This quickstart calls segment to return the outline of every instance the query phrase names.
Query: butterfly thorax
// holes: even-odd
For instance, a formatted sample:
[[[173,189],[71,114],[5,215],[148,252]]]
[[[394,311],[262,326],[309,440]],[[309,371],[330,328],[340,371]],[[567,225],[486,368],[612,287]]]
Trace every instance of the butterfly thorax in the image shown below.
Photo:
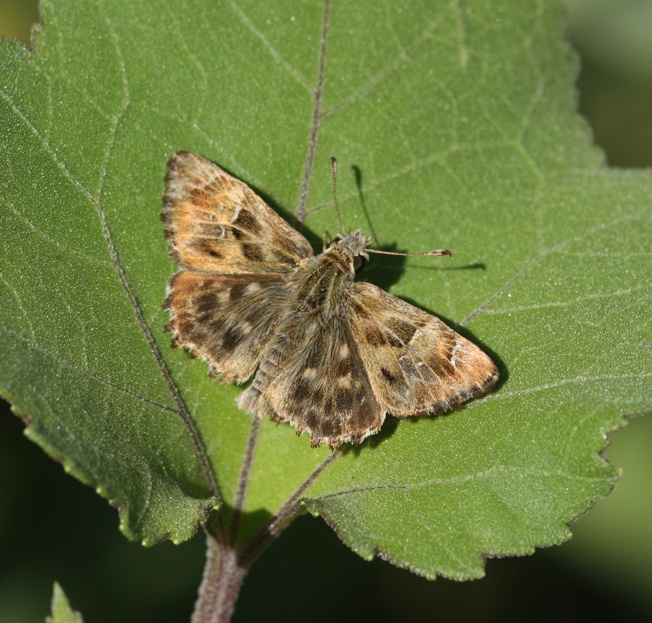
[[[336,238],[322,254],[308,259],[296,272],[291,279],[290,288],[296,292],[296,311],[302,313],[319,312],[328,316],[340,316],[343,312],[347,302],[346,294],[347,286],[353,282],[355,274],[367,262],[368,256],[365,250],[372,238],[363,235],[361,229],[357,231],[339,234]]]

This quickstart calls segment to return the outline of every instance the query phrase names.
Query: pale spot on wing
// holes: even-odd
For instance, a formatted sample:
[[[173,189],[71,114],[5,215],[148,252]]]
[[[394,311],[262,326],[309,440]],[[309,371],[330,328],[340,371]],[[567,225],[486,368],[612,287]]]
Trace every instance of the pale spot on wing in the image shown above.
[[[409,342],[409,344],[411,344],[422,335],[422,332],[418,329],[417,329],[412,337]]]
[[[419,361],[417,364],[418,367],[422,367],[424,366],[424,362],[423,361]]]
[[[253,282],[246,286],[244,293],[247,297],[258,292],[262,290],[262,289],[259,283]]]
[[[213,222],[215,219],[214,215],[213,214],[209,214],[209,221]]]
[[[342,361],[343,360],[347,359],[349,355],[349,349],[347,344],[343,343],[340,347],[339,352],[339,357]]]
[[[241,321],[239,325],[239,327],[244,335],[248,334],[252,331],[253,327],[252,323],[251,323],[247,321]]]
[[[316,322],[312,321],[312,322],[307,323],[304,330],[306,338],[309,338],[319,331],[319,324]]]
[[[310,380],[316,378],[317,374],[316,368],[309,368],[311,367],[307,368],[303,371],[303,378]]]
[[[226,234],[226,230],[224,226],[222,225],[220,225],[221,233],[220,237],[223,238],[224,238]]]
[[[225,305],[229,302],[231,289],[230,288],[226,288],[222,290],[217,294],[217,297],[218,301],[221,305]]]
[[[208,178],[202,183],[197,186],[201,189],[204,190],[208,187],[216,180],[219,175],[220,174],[216,172],[209,178]]]
[[[457,340],[455,345],[451,353],[450,363],[454,368],[456,365],[456,354],[459,348],[462,344],[460,340]]]
[[[242,210],[242,206],[240,204],[236,204],[234,214],[231,219],[230,218],[231,223],[236,223],[235,222],[238,218]]]
[[[351,377],[349,373],[347,376],[339,377],[337,379],[337,384],[338,388],[343,389],[351,389],[352,387]]]

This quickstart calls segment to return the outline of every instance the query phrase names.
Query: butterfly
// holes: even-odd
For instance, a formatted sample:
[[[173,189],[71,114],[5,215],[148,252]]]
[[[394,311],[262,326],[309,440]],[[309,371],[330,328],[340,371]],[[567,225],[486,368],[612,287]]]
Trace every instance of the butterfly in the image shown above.
[[[236,399],[241,409],[255,416],[292,424],[298,434],[308,433],[313,446],[327,444],[333,449],[347,442],[357,444],[380,430],[387,413],[399,418],[445,412],[492,389],[499,372],[489,356],[436,317],[393,296],[373,284],[355,281],[355,276],[369,260],[371,238],[359,231],[343,232],[317,257],[307,239],[270,208],[252,189],[200,155],[180,151],[169,160],[162,215],[170,252],[180,269],[168,282],[165,306],[169,311],[173,346],[184,347],[210,365],[209,374],[222,383],[242,383],[253,377],[251,385]],[[451,254],[446,249],[428,254]]]

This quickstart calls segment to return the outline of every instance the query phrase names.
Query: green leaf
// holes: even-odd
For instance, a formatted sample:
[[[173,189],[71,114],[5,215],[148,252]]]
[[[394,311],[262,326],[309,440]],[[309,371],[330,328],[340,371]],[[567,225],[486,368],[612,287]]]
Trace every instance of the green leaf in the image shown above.
[[[650,174],[607,170],[575,108],[575,58],[565,43],[558,5],[504,0],[468,6],[454,3],[132,2],[109,0],[99,3],[46,1],[34,51],[2,41],[0,199],[3,237],[0,282],[2,293],[0,387],[29,422],[27,433],[75,475],[121,507],[123,532],[145,542],[186,539],[221,495],[244,552],[251,554],[294,515],[300,502],[326,519],[350,547],[368,559],[377,553],[426,576],[479,577],[485,555],[523,554],[570,537],[569,524],[612,488],[618,472],[598,455],[625,415],[651,408],[650,251]],[[490,395],[451,415],[400,422],[389,418],[381,433],[358,448],[313,449],[288,426],[256,425],[232,401],[242,389],[208,379],[206,364],[170,347],[162,304],[166,281],[173,272],[159,218],[166,160],[180,148],[207,156],[260,191],[286,217],[298,211],[305,181],[309,181],[307,233],[318,249],[324,229],[336,230],[328,156],[338,156],[340,201],[346,229],[364,228],[379,247],[416,251],[446,246],[454,258],[374,259],[366,278],[448,320],[490,352],[501,368],[501,385]]]
[[[55,582],[54,586],[52,602],[52,616],[46,617],[46,623],[83,623],[82,615],[72,610],[65,594],[59,584]]]

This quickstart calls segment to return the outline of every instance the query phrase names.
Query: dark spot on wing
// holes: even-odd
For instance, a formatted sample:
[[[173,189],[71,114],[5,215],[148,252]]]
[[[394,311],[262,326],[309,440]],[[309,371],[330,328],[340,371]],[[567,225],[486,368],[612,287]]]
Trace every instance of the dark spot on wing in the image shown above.
[[[383,376],[390,384],[394,384],[397,380],[397,377],[384,367],[381,367],[381,372]]]
[[[297,260],[297,255],[301,257],[305,255],[305,251],[301,250],[288,238],[283,238],[275,241],[277,247],[283,250],[283,256],[279,257],[279,259],[288,264],[296,264]]]
[[[349,390],[342,390],[337,393],[335,399],[335,408],[338,413],[351,411],[353,404],[353,393]]]
[[[208,330],[206,323],[214,323],[216,319],[216,314],[215,310],[209,310],[202,313],[198,313],[195,317],[195,325],[198,327],[203,327],[205,331]]]
[[[320,353],[317,348],[313,347],[308,355],[306,359],[305,368],[319,368],[322,358]]]
[[[310,395],[311,400],[314,404],[318,404],[322,402],[324,397],[324,393],[322,388],[313,383],[313,386],[311,392],[311,397]]]
[[[314,410],[310,410],[306,416],[306,423],[309,429],[314,430],[319,427],[319,422],[320,418],[318,412]]]
[[[204,293],[196,299],[195,306],[195,312],[198,314],[202,314],[211,313],[218,309],[218,305],[217,292],[212,291]]]
[[[364,329],[364,336],[370,346],[376,347],[381,346],[387,343],[387,339],[379,327],[375,325],[369,324]]]
[[[222,339],[222,347],[228,352],[233,351],[241,341],[243,337],[243,335],[239,328],[235,327],[232,327],[227,330]]]
[[[303,402],[307,398],[311,395],[311,388],[313,383],[308,379],[304,378],[300,378],[296,383],[294,387],[294,396],[295,400]]]
[[[336,377],[344,377],[348,375],[351,370],[351,361],[347,358],[339,359],[336,364]]]
[[[216,259],[220,259],[223,257],[221,253],[217,249],[215,245],[212,241],[203,239],[202,241],[195,245],[195,247],[201,254],[208,255]]]
[[[265,260],[265,256],[261,248],[257,245],[253,244],[243,243],[242,246],[242,251],[245,258],[250,261],[255,262],[262,262]]]
[[[387,324],[396,338],[406,345],[412,338],[417,329],[414,325],[404,321],[402,319],[394,317]]]
[[[239,228],[245,230],[254,236],[260,233],[262,229],[260,224],[255,216],[250,212],[250,211],[242,209],[234,222]]]
[[[239,300],[243,295],[244,291],[248,284],[242,283],[236,283],[231,286],[230,290],[229,297],[231,301]]]
[[[339,428],[336,424],[334,418],[322,418],[320,423],[321,425],[321,435],[325,437],[329,437],[340,434]]]
[[[368,311],[363,305],[356,301],[354,304],[354,310],[357,315],[361,318],[366,319],[370,317],[370,313]]]
[[[186,319],[179,319],[176,324],[177,336],[173,340],[173,346],[178,346],[182,342],[186,340],[192,334],[193,328],[193,323]]]
[[[314,379],[300,378],[295,384],[293,389],[294,397],[297,402],[296,407],[294,410],[295,414],[300,414],[306,403],[313,405],[321,403],[324,397],[324,393],[321,387],[316,383]]]

